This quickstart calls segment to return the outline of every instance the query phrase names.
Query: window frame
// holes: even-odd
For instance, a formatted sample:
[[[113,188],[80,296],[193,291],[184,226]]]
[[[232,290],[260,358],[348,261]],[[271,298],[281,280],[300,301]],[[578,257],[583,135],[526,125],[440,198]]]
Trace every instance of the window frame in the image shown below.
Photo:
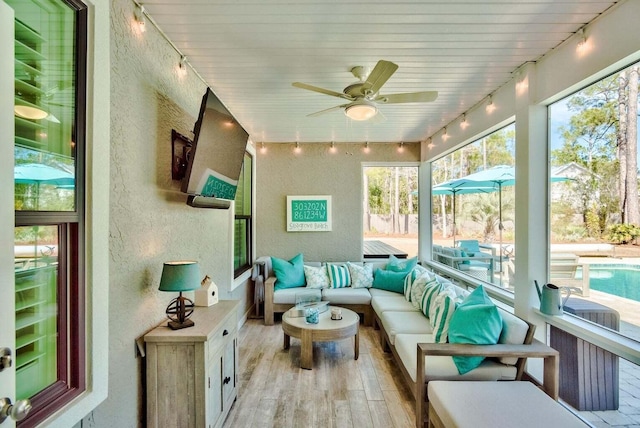
[[[235,213],[235,204],[234,207],[234,213],[232,225],[233,237],[233,252],[232,257],[234,279],[237,279],[252,268],[253,260],[253,214],[255,203],[254,196],[255,182],[254,184],[255,174],[255,155],[251,151],[246,150],[244,155],[242,176],[243,180],[242,184],[249,189],[249,200],[251,201],[250,214],[243,214],[239,215]],[[236,220],[244,220],[245,224],[245,243],[246,252],[245,254],[247,262],[235,268],[235,254],[237,236],[235,236],[236,224]],[[247,180],[244,180],[244,165],[247,161],[251,166],[251,172]]]
[[[87,5],[78,0],[58,0],[63,4],[73,10],[76,18],[74,59],[75,63],[75,114],[72,132],[75,144],[75,211],[65,212],[37,211],[15,211],[15,227],[46,225],[57,225],[59,239],[58,255],[59,259],[57,281],[58,302],[57,325],[59,334],[57,354],[57,381],[31,398],[33,409],[25,419],[16,424],[20,427],[32,427],[38,425],[71,402],[85,391],[87,382],[86,375],[86,317],[85,250],[86,246],[85,221],[85,174],[87,118],[87,97],[88,79],[87,72],[88,50],[88,23],[89,18]]]

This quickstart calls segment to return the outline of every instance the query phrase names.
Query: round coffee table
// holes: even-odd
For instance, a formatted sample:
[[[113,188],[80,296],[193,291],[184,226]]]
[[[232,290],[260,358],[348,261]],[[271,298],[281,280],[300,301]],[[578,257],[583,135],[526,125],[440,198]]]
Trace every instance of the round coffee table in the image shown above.
[[[359,315],[351,310],[345,308],[341,308],[342,314],[342,320],[331,320],[331,306],[328,310],[319,315],[319,324],[307,324],[304,317],[291,317],[289,311],[285,312],[282,317],[282,326],[284,333],[284,349],[288,349],[290,345],[290,337],[299,338],[301,341],[301,350],[300,367],[304,369],[312,369],[313,363],[313,342],[319,342],[334,341],[350,337],[355,335],[354,352],[356,361],[359,355]]]

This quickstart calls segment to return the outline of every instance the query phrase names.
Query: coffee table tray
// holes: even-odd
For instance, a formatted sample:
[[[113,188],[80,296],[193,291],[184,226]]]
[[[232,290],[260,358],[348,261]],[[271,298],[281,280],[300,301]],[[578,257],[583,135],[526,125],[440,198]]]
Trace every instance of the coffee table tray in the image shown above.
[[[319,313],[327,312],[329,303],[328,301],[321,301],[319,302],[314,302],[297,305],[289,310],[289,316],[294,318],[297,317],[305,317],[305,310],[309,308],[317,308]]]

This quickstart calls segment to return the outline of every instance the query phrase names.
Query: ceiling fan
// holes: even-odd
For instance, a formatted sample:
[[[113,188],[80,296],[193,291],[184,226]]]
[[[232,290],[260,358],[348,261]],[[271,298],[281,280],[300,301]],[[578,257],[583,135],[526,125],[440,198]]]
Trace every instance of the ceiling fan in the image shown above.
[[[351,72],[359,81],[344,88],[342,93],[298,82],[291,84],[296,87],[348,100],[348,103],[336,106],[307,115],[313,117],[336,110],[344,108],[345,115],[354,120],[364,121],[374,117],[378,112],[378,104],[389,104],[431,102],[438,97],[438,91],[429,91],[381,95],[379,92],[381,88],[394,73],[398,69],[398,65],[390,61],[380,60],[368,76],[366,76],[364,67],[360,66],[352,67]]]

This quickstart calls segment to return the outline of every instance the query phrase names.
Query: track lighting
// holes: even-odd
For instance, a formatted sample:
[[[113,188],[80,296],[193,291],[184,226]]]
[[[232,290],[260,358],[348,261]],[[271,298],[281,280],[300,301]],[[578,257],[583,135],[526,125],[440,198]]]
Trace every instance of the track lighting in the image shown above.
[[[331,153],[335,153],[336,151],[336,149],[334,141],[332,141],[330,145],[330,151]]]
[[[363,149],[364,153],[369,153],[370,151],[369,143],[367,140],[367,143],[366,141]]]
[[[186,76],[187,72],[187,60],[186,56],[182,55],[179,63],[178,74],[181,76]]]
[[[494,112],[496,108],[492,101],[492,97],[490,94],[488,101],[488,103],[485,109],[488,114],[490,114]]]
[[[260,148],[260,152],[264,154],[267,150],[265,145],[264,142],[261,142]]]
[[[140,32],[143,33],[146,31],[146,23],[145,10],[144,5],[140,4],[139,3],[139,8],[134,12],[136,21]]]
[[[404,143],[402,142],[400,142],[398,147],[398,151],[399,153],[403,153],[404,151]]]
[[[585,33],[584,27],[583,26],[576,34],[578,35],[579,39],[578,44],[577,42],[576,51],[580,54],[582,54],[586,53],[588,47],[587,43],[587,39]]]
[[[296,141],[294,151],[295,153],[299,153],[301,152],[301,148],[298,141]]]
[[[436,146],[434,145],[431,136],[428,140],[428,142],[427,146],[430,150],[431,149]]]
[[[443,132],[442,137],[443,142],[448,140],[450,136],[448,134],[447,129],[445,126]]]
[[[466,119],[466,114],[463,114],[462,119],[460,123],[460,128],[464,130],[465,129],[469,126],[469,124]]]

